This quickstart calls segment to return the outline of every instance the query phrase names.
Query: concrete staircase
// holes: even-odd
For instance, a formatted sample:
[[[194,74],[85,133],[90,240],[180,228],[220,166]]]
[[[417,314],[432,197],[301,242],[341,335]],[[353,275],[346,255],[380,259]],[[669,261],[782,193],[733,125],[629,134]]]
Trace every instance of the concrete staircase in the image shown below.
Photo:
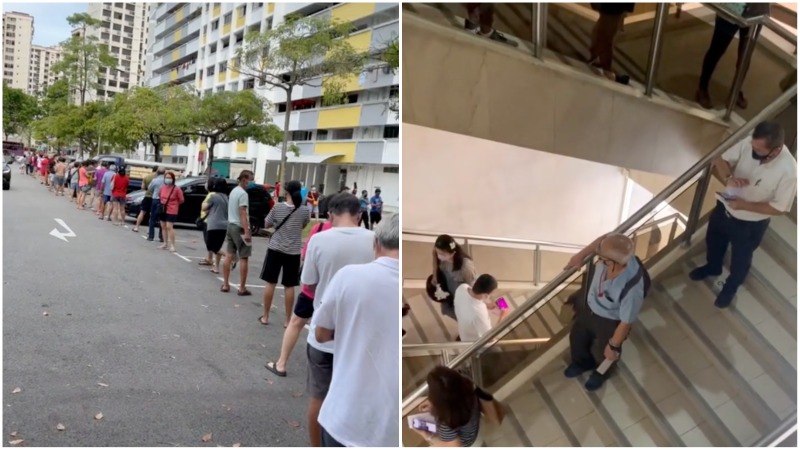
[[[696,246],[656,277],[639,321],[625,347],[619,370],[598,392],[588,394],[582,386],[587,377],[569,380],[561,374],[567,363],[567,354],[562,353],[504,400],[512,413],[502,427],[487,436],[487,446],[753,446],[789,418],[797,418],[797,335],[796,262],[797,226],[788,216],[773,218],[768,234],[754,259],[753,271],[739,291],[732,307],[721,311],[712,304],[727,271],[717,280],[694,282],[688,279],[688,272],[705,259],[701,235],[695,238]]]

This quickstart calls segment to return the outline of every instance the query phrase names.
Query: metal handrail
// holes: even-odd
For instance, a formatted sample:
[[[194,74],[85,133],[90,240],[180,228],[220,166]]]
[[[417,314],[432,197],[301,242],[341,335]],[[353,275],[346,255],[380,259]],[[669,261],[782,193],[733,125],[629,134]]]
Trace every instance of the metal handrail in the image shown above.
[[[473,344],[470,342],[445,342],[443,343],[406,344],[402,345],[403,356],[414,356],[412,355],[406,355],[406,351],[413,352],[432,351],[440,353],[449,350],[467,349]],[[524,339],[500,340],[493,345],[501,347],[508,346],[534,344],[543,344],[548,342],[551,338],[528,338]]]
[[[570,249],[581,249],[585,247],[584,245],[552,242],[541,240],[531,240],[511,238],[495,237],[474,235],[458,234],[449,234],[454,239],[459,239],[491,242],[511,244],[520,244],[538,246],[552,247]],[[403,236],[412,235],[430,237],[437,237],[443,234],[448,234],[443,232],[435,232],[415,230],[410,230],[402,229]]]
[[[760,23],[768,16],[764,15],[746,18],[735,14],[731,11],[720,4],[714,3],[700,3],[704,6],[712,10],[721,16],[727,21],[743,27],[749,27]]]
[[[777,35],[782,38],[797,46],[797,36],[793,34],[783,26],[775,20],[767,16],[762,22],[764,26],[772,31]]]
[[[689,182],[706,170],[710,173],[710,164],[720,155],[748,135],[757,124],[771,117],[783,109],[797,94],[796,83],[742,126],[731,134],[706,155],[614,230],[618,233],[625,233]],[[574,274],[583,268],[567,268],[534,294],[500,323],[465,351],[448,363],[448,367],[453,368],[476,355],[491,341],[511,327],[515,326],[516,322],[531,311],[536,311],[550,301],[551,295],[556,288],[566,282]],[[427,392],[427,383],[418,388],[403,400],[402,406],[404,410]],[[690,217],[685,233],[691,237],[697,226],[697,221]],[[700,215],[700,208],[695,208],[693,203],[692,214]],[[703,202],[703,197],[695,196],[694,203]],[[583,263],[588,263],[593,256],[589,255]]]
[[[764,436],[751,446],[754,447],[775,447],[779,445],[793,433],[797,433],[798,424],[797,411],[793,411],[780,425],[779,427]]]

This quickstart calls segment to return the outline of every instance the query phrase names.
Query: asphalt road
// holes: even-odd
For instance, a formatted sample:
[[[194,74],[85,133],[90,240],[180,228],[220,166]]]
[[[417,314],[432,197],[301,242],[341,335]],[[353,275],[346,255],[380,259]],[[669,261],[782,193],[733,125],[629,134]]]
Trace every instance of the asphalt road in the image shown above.
[[[3,431],[6,445],[12,439],[25,439],[21,446],[232,446],[307,446],[304,333],[289,363],[289,377],[277,378],[263,368],[264,361],[278,357],[283,332],[282,293],[278,290],[270,327],[258,324],[263,282],[258,278],[268,242],[256,238],[249,274],[252,298],[220,293],[220,280],[196,262],[206,252],[199,230],[178,229],[178,255],[156,249],[158,243],[147,242],[128,228],[99,221],[92,212],[79,211],[63,197],[56,198],[34,179],[19,174],[14,166],[11,191],[3,191]],[[76,234],[65,242],[49,234],[55,227],[66,232],[54,219],[61,219]],[[200,438],[213,432],[212,440],[204,444]]]

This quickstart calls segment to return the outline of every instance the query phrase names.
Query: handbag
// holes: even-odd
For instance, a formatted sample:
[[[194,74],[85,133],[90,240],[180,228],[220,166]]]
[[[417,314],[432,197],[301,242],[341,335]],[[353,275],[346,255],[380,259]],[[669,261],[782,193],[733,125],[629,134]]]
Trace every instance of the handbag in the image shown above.
[[[166,203],[160,203],[157,208],[157,213],[159,217],[165,216],[166,212],[166,206],[167,206],[172,195],[176,187],[173,185],[172,189],[168,195]]]
[[[505,407],[489,393],[478,387],[476,387],[475,392],[479,402],[481,413],[488,422],[493,425],[501,425],[506,415]]]

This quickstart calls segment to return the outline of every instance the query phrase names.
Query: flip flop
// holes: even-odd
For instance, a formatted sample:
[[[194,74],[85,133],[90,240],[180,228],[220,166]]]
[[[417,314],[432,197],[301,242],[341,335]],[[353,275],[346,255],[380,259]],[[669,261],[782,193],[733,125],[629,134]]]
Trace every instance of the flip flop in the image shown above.
[[[247,289],[243,289],[245,290],[239,290],[237,293],[238,296],[249,296],[253,294]]]
[[[276,367],[276,363],[270,361],[266,363],[264,367],[271,372],[276,375],[280,377],[286,377],[288,372],[284,371],[279,371]]]
[[[212,263],[206,260],[202,260],[198,262],[198,265],[203,266],[211,266],[212,264]]]
[[[228,293],[230,290],[230,286],[221,286],[220,291],[226,293]]]
[[[265,326],[269,325],[269,322],[265,323],[260,319],[263,319],[264,317],[263,315],[259,317],[258,320],[260,324]]]

